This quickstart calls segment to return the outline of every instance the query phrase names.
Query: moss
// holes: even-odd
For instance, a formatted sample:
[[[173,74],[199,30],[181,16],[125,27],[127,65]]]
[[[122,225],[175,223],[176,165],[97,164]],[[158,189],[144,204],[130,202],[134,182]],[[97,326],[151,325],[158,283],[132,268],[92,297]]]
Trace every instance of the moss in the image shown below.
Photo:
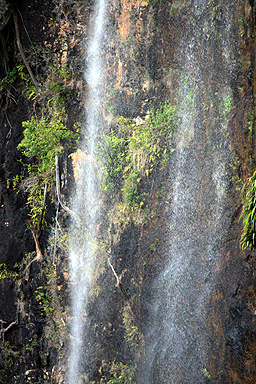
[[[151,110],[150,114],[144,119],[133,120],[121,117],[117,118],[117,129],[104,136],[99,148],[99,159],[101,163],[103,178],[103,189],[108,190],[120,191],[116,200],[116,206],[112,212],[111,216],[119,217],[123,223],[133,222],[139,225],[146,221],[152,215],[149,215],[149,203],[147,193],[144,186],[149,178],[154,178],[159,170],[165,167],[169,159],[171,154],[175,149],[175,142],[177,123],[177,114],[176,108],[167,101],[155,110]]]

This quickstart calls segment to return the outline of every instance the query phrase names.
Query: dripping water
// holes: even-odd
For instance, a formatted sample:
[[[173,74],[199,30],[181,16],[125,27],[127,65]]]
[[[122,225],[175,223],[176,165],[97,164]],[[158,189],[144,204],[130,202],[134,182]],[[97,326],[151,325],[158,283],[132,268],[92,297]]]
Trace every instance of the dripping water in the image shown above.
[[[177,135],[177,146],[176,153],[171,163],[169,179],[170,183],[169,204],[166,220],[169,226],[169,243],[165,266],[152,285],[152,289],[148,323],[145,333],[146,345],[146,367],[143,380],[148,383],[168,383],[177,384],[204,383],[203,372],[210,354],[207,344],[207,304],[217,284],[218,273],[227,230],[230,224],[230,213],[227,206],[230,182],[229,164],[230,160],[230,150],[226,144],[228,117],[222,109],[223,100],[232,100],[231,80],[232,70],[235,64],[231,57],[234,50],[230,28],[230,21],[227,15],[224,26],[226,32],[217,30],[213,38],[209,39],[204,36],[202,24],[205,30],[213,30],[212,19],[207,19],[208,7],[200,1],[193,0],[194,21],[188,28],[189,32],[179,52],[182,63],[178,90],[180,123]],[[203,56],[204,50],[209,49],[217,36],[221,42],[215,50],[215,58]],[[206,100],[214,113],[207,114],[212,120],[206,121],[201,107]],[[206,69],[214,60],[225,68],[209,74]],[[218,104],[213,100],[218,98]]]
[[[84,76],[88,89],[87,112],[82,134],[84,138],[78,153],[79,160],[78,165],[78,176],[76,182],[76,193],[74,193],[72,208],[76,218],[70,236],[70,271],[72,284],[71,293],[72,320],[71,323],[71,336],[69,356],[68,377],[67,384],[73,384],[78,382],[81,369],[84,345],[86,344],[84,328],[86,317],[85,309],[88,296],[94,268],[94,253],[97,236],[97,224],[99,213],[99,205],[100,191],[97,173],[96,158],[97,141],[102,125],[102,106],[104,99],[103,91],[104,87],[104,71],[103,52],[106,22],[107,12],[107,0],[97,0],[95,5],[92,30],[89,39],[88,47],[86,55],[86,65],[87,69]]]

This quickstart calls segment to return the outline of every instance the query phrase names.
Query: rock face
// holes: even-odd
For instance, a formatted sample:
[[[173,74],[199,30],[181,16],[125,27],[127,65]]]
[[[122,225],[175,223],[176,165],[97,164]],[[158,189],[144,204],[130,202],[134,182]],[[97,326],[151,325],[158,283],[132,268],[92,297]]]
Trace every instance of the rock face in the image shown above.
[[[169,171],[155,179],[154,193],[160,197],[159,190],[165,189],[168,206],[162,201],[160,224],[153,234],[162,240],[152,270],[152,275],[144,288],[145,312],[143,331],[145,338],[146,362],[138,382],[170,382],[177,383],[204,382],[209,374],[214,382],[250,381],[254,375],[253,364],[243,348],[254,339],[253,323],[254,313],[250,296],[253,291],[254,281],[251,274],[249,259],[245,260],[239,245],[241,227],[238,221],[241,210],[241,198],[237,189],[241,176],[245,181],[250,168],[247,155],[253,153],[253,145],[249,138],[248,125],[253,108],[252,65],[249,58],[253,50],[251,36],[253,25],[253,11],[252,4],[241,2],[225,4],[221,2],[169,2],[161,3],[124,1],[113,5],[113,38],[108,56],[110,72],[110,83],[115,85],[115,94],[108,97],[115,113],[128,117],[144,116],[149,110],[167,97],[178,106],[180,121],[176,154],[172,156],[168,165]],[[247,369],[246,375],[235,368],[242,359]],[[250,328],[252,333],[249,339],[245,335]]]
[[[111,129],[121,136],[116,116],[132,119],[125,133],[146,122],[152,108],[156,111],[166,99],[176,106],[175,151],[171,152],[164,167],[159,165],[136,184],[139,196],[152,214],[140,223],[135,208],[116,214],[116,207],[125,187],[121,182],[115,191],[107,191],[102,202],[102,221],[99,226],[100,239],[111,254],[113,267],[120,279],[118,284],[104,253],[100,262],[101,268],[86,310],[87,319],[84,358],[84,381],[103,383],[124,374],[123,382],[150,383],[253,383],[256,377],[254,360],[255,352],[255,254],[248,251],[242,252],[239,244],[241,235],[242,186],[255,167],[254,130],[250,122],[254,113],[255,75],[254,61],[255,51],[253,36],[255,20],[254,2],[241,0],[214,0],[164,1],[110,0],[106,45],[106,82],[104,115],[107,135]],[[44,262],[25,263],[25,254],[32,261],[35,248],[31,232],[27,227],[29,210],[23,191],[15,189],[15,176],[22,173],[22,165],[16,160],[22,158],[16,147],[22,138],[22,122],[38,111],[39,105],[22,95],[24,84],[16,76],[12,84],[11,71],[17,66],[14,23],[12,17],[1,31],[1,77],[2,81],[0,151],[1,155],[0,260],[0,319],[7,323],[2,323],[0,362],[0,382],[19,383],[64,383],[68,348],[68,329],[70,318],[68,296],[67,250],[64,239],[69,223],[62,211],[58,220],[63,229],[59,234],[57,254],[49,241],[54,240],[56,205],[49,200],[54,196],[54,188],[50,192],[47,215],[48,224],[41,239],[45,257]],[[93,3],[80,2],[24,1],[19,4],[21,40],[34,72],[43,79],[50,50],[72,70],[71,95],[68,102],[68,127],[82,119],[86,87],[82,80],[83,64],[82,53]],[[62,192],[68,200],[73,179],[71,150],[66,150],[61,166]],[[32,55],[28,35],[33,36],[33,45],[44,59],[39,66]]]

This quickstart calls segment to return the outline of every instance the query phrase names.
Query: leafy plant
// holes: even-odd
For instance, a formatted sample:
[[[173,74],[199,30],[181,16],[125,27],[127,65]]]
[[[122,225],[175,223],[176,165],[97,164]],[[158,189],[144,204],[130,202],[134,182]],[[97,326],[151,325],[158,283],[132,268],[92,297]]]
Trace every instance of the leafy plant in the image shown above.
[[[25,358],[29,358],[30,357],[30,353],[37,347],[38,347],[38,337],[35,333],[30,339],[30,340],[26,342],[25,346],[23,348],[23,353],[25,356]]]
[[[248,139],[251,140],[252,140],[253,134],[254,119],[255,119],[254,115],[254,111],[253,109],[250,115],[250,119],[248,123],[248,128],[249,132]]]
[[[123,217],[136,217],[136,221],[139,222],[148,215],[148,209],[146,201],[147,194],[143,189],[142,185],[151,174],[155,173],[161,168],[165,167],[171,154],[175,149],[175,138],[177,123],[177,117],[176,108],[167,101],[156,110],[152,110],[144,120],[135,121],[122,117],[117,118],[117,127],[115,131],[111,130],[109,134],[104,136],[99,148],[99,161],[101,162],[103,177],[103,190],[114,189],[118,186],[120,187],[122,194],[120,202],[118,206],[118,211],[121,212]]]
[[[209,372],[208,372],[206,368],[205,367],[202,371],[203,374],[205,378],[209,379],[209,381],[211,377]]]
[[[231,100],[228,96],[224,98],[221,104],[221,106],[224,116],[225,117],[229,114],[232,108],[232,102]]]
[[[102,142],[99,146],[100,152],[100,157],[101,155],[105,156],[104,161],[102,161],[103,173],[103,190],[111,189],[117,187],[120,181],[119,179],[121,172],[123,168],[123,164],[124,158],[126,154],[126,143],[124,138],[118,136],[112,129],[108,135],[103,135]]]
[[[23,133],[24,137],[18,146],[18,147],[28,159],[36,159],[33,163],[29,163],[27,167],[29,176],[29,181],[26,182],[26,190],[28,194],[27,204],[30,206],[31,228],[37,228],[42,222],[42,217],[44,209],[45,190],[45,184],[50,186],[54,183],[55,169],[55,155],[61,155],[64,148],[61,144],[62,141],[75,137],[74,133],[68,130],[59,119],[52,119],[48,121],[43,118],[38,121],[34,116],[28,121],[24,121],[22,124],[25,129]]]
[[[43,286],[41,286],[37,288],[35,292],[36,296],[36,299],[41,306],[42,304],[43,309],[45,313],[52,312],[53,312],[54,308],[51,307],[51,299],[47,291],[46,293]]]
[[[44,103],[48,108],[55,118],[59,119],[65,117],[66,111],[65,109],[67,100],[70,95],[70,90],[68,84],[71,80],[71,75],[67,66],[65,65],[59,68],[57,61],[55,61],[53,65],[54,66],[50,66],[47,80],[44,84],[42,89],[44,101]]]
[[[6,341],[0,340],[0,382],[2,383],[6,383],[7,378],[10,372],[10,370],[14,365],[17,360],[20,360],[20,353],[14,349],[8,341]]]
[[[9,270],[6,265],[7,264],[3,263],[1,264],[0,265],[0,280],[3,279],[11,279],[15,281],[16,281],[18,277],[18,273],[14,271]],[[17,262],[14,266],[14,268],[17,268]]]
[[[249,179],[247,187],[247,190],[244,202],[242,215],[241,216],[243,220],[243,232],[241,240],[242,249],[248,247],[252,250],[256,250],[256,170],[253,175]]]
[[[24,121],[21,125],[25,128],[23,132],[24,137],[18,146],[18,147],[27,158],[35,157],[38,161],[37,167],[37,171],[42,174],[42,173],[47,174],[46,182],[49,176],[52,175],[55,168],[55,155],[61,155],[64,149],[61,143],[62,140],[66,140],[71,137],[75,137],[76,136],[63,125],[60,119],[47,120],[43,118],[38,121],[34,116],[28,121]]]
[[[136,384],[135,381],[135,375],[136,367],[132,366],[133,365],[124,364],[121,362],[107,362],[103,361],[102,363],[102,367],[105,373],[103,377],[101,378],[100,383],[111,384]]]
[[[134,354],[138,349],[140,340],[139,340],[141,336],[137,325],[136,325],[134,317],[132,313],[131,314],[131,309],[129,305],[126,305],[123,310],[123,320],[125,331],[125,338],[130,349]]]
[[[2,91],[5,85],[10,85],[14,84],[17,78],[17,69],[15,66],[13,69],[8,71],[7,75],[1,80],[0,91]]]

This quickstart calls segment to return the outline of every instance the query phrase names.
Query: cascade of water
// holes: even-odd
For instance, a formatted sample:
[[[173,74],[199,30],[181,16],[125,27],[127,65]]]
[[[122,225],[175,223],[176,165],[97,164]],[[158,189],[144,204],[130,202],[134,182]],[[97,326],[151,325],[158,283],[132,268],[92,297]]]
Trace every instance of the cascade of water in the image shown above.
[[[230,70],[235,64],[228,56],[232,56],[233,47],[228,43],[229,39],[226,35],[230,29],[230,23],[227,16],[223,37],[219,32],[209,41],[202,33],[202,24],[206,30],[213,29],[212,19],[207,19],[208,8],[202,2],[194,0],[193,8],[195,23],[191,23],[188,39],[181,49],[183,67],[181,72],[179,86],[179,101],[180,124],[177,136],[177,149],[170,176],[172,187],[169,198],[171,207],[166,215],[170,230],[169,253],[164,271],[155,281],[153,304],[150,310],[150,325],[146,333],[147,365],[148,369],[144,377],[147,383],[204,383],[203,371],[207,356],[205,338],[207,331],[205,320],[207,302],[216,283],[216,278],[225,236],[225,228],[228,228],[230,217],[226,207],[230,176],[229,171],[230,151],[226,142],[228,116],[223,104],[231,102],[231,77],[229,69],[222,73],[213,72],[211,80],[206,77],[205,70],[212,59],[204,53],[218,36],[221,43],[215,51],[215,59],[217,63],[220,56]],[[204,116],[204,110],[200,107],[207,103],[215,114],[210,115],[208,122]],[[217,81],[221,81],[221,88]]]
[[[72,309],[71,336],[69,359],[68,376],[67,383],[73,384],[78,382],[80,366],[83,350],[84,340],[85,306],[90,287],[90,283],[93,274],[94,262],[93,258],[95,243],[97,235],[96,231],[99,206],[99,187],[97,177],[96,159],[95,158],[98,135],[102,125],[102,105],[104,98],[103,92],[104,90],[104,64],[102,59],[104,38],[107,13],[107,0],[97,0],[95,6],[92,31],[89,41],[86,60],[87,66],[85,77],[88,87],[88,93],[87,114],[85,123],[83,129],[84,139],[81,146],[80,159],[78,173],[78,177],[76,183],[77,190],[73,200],[73,209],[76,219],[70,237],[70,270],[72,285],[71,291]]]

